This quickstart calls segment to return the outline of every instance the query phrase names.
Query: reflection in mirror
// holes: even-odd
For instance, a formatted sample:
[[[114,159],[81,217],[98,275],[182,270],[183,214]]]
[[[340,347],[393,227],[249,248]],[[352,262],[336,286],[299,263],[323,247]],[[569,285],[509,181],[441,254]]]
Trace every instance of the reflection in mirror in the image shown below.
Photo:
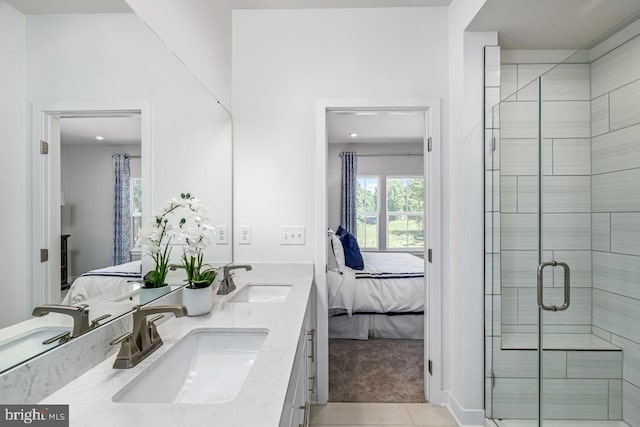
[[[15,200],[14,211],[3,213],[2,222],[7,227],[0,249],[4,280],[0,286],[3,296],[0,305],[0,372],[128,312],[133,305],[150,301],[156,297],[142,296],[137,281],[152,265],[137,245],[136,230],[167,200],[183,192],[196,193],[206,207],[215,231],[224,231],[224,238],[215,240],[205,253],[205,262],[219,265],[231,262],[231,121],[230,115],[122,0],[103,0],[103,10],[55,10],[54,4],[43,1],[41,6],[25,0],[0,0],[0,39],[13,42],[0,44],[0,54],[5,60],[0,71],[0,89],[3,94],[3,125],[0,136],[7,146],[1,169],[4,198]],[[123,175],[121,198],[114,199],[114,157],[128,160],[129,175]],[[169,274],[167,293],[183,284],[184,271],[179,269]],[[76,306],[74,311],[40,308],[33,317],[34,307],[52,304]],[[48,154],[40,154],[40,140],[48,142]],[[178,263],[182,250],[175,248],[171,262]],[[116,234],[114,222],[120,225],[120,234]]]

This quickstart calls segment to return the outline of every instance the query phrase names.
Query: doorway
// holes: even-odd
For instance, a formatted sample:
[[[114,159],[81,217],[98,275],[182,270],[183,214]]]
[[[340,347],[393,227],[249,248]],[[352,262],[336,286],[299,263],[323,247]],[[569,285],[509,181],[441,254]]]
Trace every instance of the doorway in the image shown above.
[[[70,202],[84,193],[91,194],[94,189],[79,187],[71,193],[65,186],[77,185],[77,177],[68,176],[71,169],[76,169],[81,158],[72,158],[68,142],[73,139],[70,133],[70,122],[86,123],[100,119],[113,123],[117,120],[129,121],[129,126],[136,122],[138,136],[136,146],[137,152],[130,154],[137,157],[135,169],[141,181],[133,185],[140,184],[141,210],[137,223],[144,223],[150,211],[150,124],[148,103],[124,103],[117,105],[84,105],[60,103],[48,105],[36,105],[33,110],[32,131],[33,139],[32,164],[33,175],[32,244],[35,252],[40,252],[40,257],[34,258],[32,269],[33,278],[31,301],[34,306],[49,303],[60,303],[62,296],[62,283],[66,273],[67,284],[74,274],[73,258],[77,251],[70,250],[70,238],[63,235],[68,234],[75,214],[79,213]],[[101,134],[91,135],[96,142],[103,142],[112,130],[104,129]],[[111,216],[112,207],[109,203],[104,210],[108,210],[107,216]],[[101,261],[111,264],[107,255],[101,257]],[[101,194],[102,198],[110,199],[112,194]],[[97,265],[91,268],[103,268],[109,265]],[[102,228],[111,229],[109,224],[102,224]],[[68,144],[63,144],[62,133]],[[95,139],[96,136],[105,138],[100,141]],[[86,260],[92,265],[98,261]],[[76,243],[80,235],[75,233]],[[83,267],[76,264],[76,269]]]
[[[380,225],[382,217],[380,210],[374,212],[360,212],[360,235],[368,233],[369,238],[363,238],[363,246],[376,251],[365,251],[365,256],[369,254],[406,252],[408,247],[419,255],[423,273],[421,293],[424,297],[424,315],[420,321],[423,332],[424,398],[433,403],[444,403],[441,385],[440,328],[440,199],[439,99],[381,100],[361,99],[357,100],[318,100],[317,121],[318,127],[317,150],[318,158],[317,183],[317,211],[319,216],[316,255],[316,271],[327,271],[316,278],[318,293],[318,403],[323,404],[329,400],[329,342],[330,332],[329,315],[335,294],[329,295],[330,279],[332,264],[332,255],[327,246],[327,229],[335,225],[335,209],[329,210],[335,203],[335,195],[328,194],[327,177],[336,175],[329,172],[330,162],[329,136],[328,117],[348,113],[363,117],[379,114],[403,116],[418,115],[422,116],[423,130],[419,147],[424,152],[412,154],[422,154],[422,174],[418,176],[384,176],[384,183],[369,193],[378,195],[378,206],[385,205],[384,227]],[[381,201],[378,188],[392,186],[405,186],[410,182],[421,180],[423,184],[424,205],[420,213],[424,219],[424,230],[412,230],[410,224],[414,212],[390,212],[387,200]],[[396,234],[404,236],[405,251],[391,249],[398,239],[391,230],[396,226],[395,222],[389,223],[390,218],[405,222],[404,232]],[[366,187],[368,178],[362,175],[360,184]],[[398,326],[397,331],[407,331],[412,327]],[[388,228],[381,239],[380,229]],[[335,329],[332,321],[331,330]],[[413,309],[414,316],[418,310]]]

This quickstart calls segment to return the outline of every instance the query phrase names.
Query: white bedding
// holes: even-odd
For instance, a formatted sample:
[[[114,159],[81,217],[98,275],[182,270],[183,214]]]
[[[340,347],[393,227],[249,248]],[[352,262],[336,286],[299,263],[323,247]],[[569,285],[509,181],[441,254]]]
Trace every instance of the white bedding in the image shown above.
[[[130,283],[130,281],[141,280],[141,260],[131,262],[119,265],[90,271],[77,278],[70,287],[69,291],[61,303],[67,305],[75,305],[81,303],[86,303],[94,298],[109,299],[133,290],[133,288],[141,285],[134,283]]]
[[[425,308],[424,259],[405,253],[383,253],[363,252],[364,270],[358,271],[346,267],[340,272],[336,270],[328,270],[327,281],[329,310],[335,312],[343,310],[350,316],[354,313],[392,313],[423,312]]]

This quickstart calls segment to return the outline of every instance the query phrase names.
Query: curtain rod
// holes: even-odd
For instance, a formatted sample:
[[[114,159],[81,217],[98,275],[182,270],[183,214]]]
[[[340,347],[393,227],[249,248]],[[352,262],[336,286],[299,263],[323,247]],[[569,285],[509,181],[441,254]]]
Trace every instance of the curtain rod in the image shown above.
[[[422,153],[412,153],[400,154],[394,153],[390,153],[388,154],[356,154],[356,157],[382,157],[393,156],[391,157],[400,156],[424,156],[424,154]],[[339,156],[343,158],[343,153],[340,153]]]

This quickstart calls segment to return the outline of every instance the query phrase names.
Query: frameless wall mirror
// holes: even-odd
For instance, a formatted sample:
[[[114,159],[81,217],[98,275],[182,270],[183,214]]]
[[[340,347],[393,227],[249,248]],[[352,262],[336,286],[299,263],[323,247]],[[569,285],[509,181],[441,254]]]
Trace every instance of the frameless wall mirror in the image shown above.
[[[133,12],[123,0],[92,2],[37,2],[26,0],[0,0],[0,53],[4,59],[0,72],[3,124],[0,131],[4,151],[0,165],[3,198],[13,201],[1,217],[6,229],[0,247],[3,279],[0,283],[0,372],[5,370],[97,327],[154,298],[140,294],[139,284],[132,282],[151,266],[137,242],[137,231],[166,201],[188,192],[202,200],[216,233],[204,256],[206,262],[223,265],[232,261],[231,162],[231,115],[151,30]],[[180,270],[170,273],[168,292],[182,284],[183,275]],[[74,305],[77,309],[41,308],[33,315],[35,307],[52,304]],[[183,248],[173,244],[172,262],[178,263]],[[119,184],[114,186],[114,176],[118,176]]]

